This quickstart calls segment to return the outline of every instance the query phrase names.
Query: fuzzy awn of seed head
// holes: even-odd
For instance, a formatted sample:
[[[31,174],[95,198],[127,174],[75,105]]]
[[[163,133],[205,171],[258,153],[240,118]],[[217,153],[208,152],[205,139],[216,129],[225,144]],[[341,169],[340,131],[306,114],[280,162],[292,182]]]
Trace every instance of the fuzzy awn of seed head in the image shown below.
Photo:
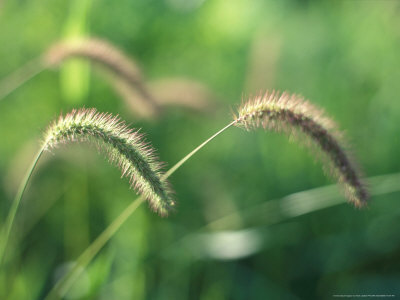
[[[120,119],[109,114],[100,113],[93,109],[83,109],[79,110],[74,110],[65,116],[62,116],[49,127],[46,134],[44,142],[44,148],[48,150],[70,141],[92,141],[96,143],[100,149],[104,149],[108,155],[111,162],[117,165],[121,170],[123,176],[128,178],[132,187],[136,189],[148,200],[151,207],[161,215],[167,215],[175,204],[171,197],[171,191],[167,182],[162,179],[161,164],[155,157],[153,148],[143,140],[143,136],[136,131],[128,128]]]
[[[326,157],[333,175],[342,183],[345,189],[345,193],[348,198],[355,206],[360,207],[366,204],[368,197],[367,189],[361,179],[361,175],[346,149],[347,147],[341,134],[332,120],[326,117],[322,111],[301,97],[297,95],[272,91],[254,98],[242,104],[238,111],[239,115],[235,116],[236,126],[243,127],[249,130],[260,127],[290,134],[295,136],[301,133],[309,138],[310,144],[315,144],[322,154]]]

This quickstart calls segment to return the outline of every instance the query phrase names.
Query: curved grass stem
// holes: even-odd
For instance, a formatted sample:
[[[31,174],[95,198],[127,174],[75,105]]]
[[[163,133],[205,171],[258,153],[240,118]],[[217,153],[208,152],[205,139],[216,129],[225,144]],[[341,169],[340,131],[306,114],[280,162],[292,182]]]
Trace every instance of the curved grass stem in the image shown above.
[[[14,200],[4,225],[2,231],[0,243],[0,267],[4,257],[5,252],[8,242],[11,230],[12,229],[16,214],[23,195],[28,183],[31,176],[37,164],[39,159],[45,150],[43,146],[38,152],[31,164],[20,185],[17,193]]]
[[[183,158],[177,163],[169,170],[166,172],[162,178],[164,180],[168,178],[170,176],[182,165],[191,157],[202,148],[212,140],[218,136],[220,134],[229,128],[237,123],[237,120],[234,120],[223,128],[217,132],[201,144]]]

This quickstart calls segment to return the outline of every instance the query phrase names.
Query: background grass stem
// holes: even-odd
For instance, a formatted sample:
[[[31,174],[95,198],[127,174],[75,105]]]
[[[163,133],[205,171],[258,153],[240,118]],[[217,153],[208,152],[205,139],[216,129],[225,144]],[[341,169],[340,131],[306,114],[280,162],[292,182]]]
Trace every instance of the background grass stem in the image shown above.
[[[0,82],[0,101],[11,93],[26,82],[33,77],[37,75],[45,69],[41,59],[35,59],[29,62],[12,73],[7,77]]]

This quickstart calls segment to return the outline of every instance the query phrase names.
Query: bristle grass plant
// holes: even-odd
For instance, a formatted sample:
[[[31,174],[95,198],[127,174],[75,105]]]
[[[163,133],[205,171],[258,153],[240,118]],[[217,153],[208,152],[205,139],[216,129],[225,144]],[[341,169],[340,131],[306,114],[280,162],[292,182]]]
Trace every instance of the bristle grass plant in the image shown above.
[[[106,151],[111,161],[119,166],[123,175],[128,177],[132,186],[143,195],[127,207],[86,250],[78,259],[76,264],[54,287],[46,299],[55,299],[64,295],[83,270],[106,243],[145,199],[149,202],[151,207],[161,215],[165,215],[173,208],[175,203],[171,198],[171,193],[166,179],[197,152],[217,136],[232,126],[242,127],[249,129],[261,127],[284,132],[293,135],[301,134],[307,136],[310,144],[314,144],[328,161],[328,165],[340,183],[344,186],[348,200],[358,207],[365,206],[368,196],[367,190],[353,161],[347,153],[342,137],[333,121],[325,116],[322,110],[317,108],[297,95],[272,91],[250,99],[242,104],[231,122],[198,146],[163,175],[160,170],[160,164],[153,154],[154,152],[138,132],[127,128],[125,124],[116,117],[86,109],[74,111],[66,116],[62,116],[48,128],[43,145],[27,174],[16,197],[11,211],[3,245],[5,247],[19,203],[33,170],[43,151],[51,149],[69,141],[86,141],[95,142],[99,148]]]
[[[272,91],[246,101],[238,108],[238,113],[231,122],[198,146],[163,175],[162,180],[165,180],[197,152],[220,134],[232,126],[243,127],[248,129],[261,127],[285,132],[292,135],[302,133],[310,139],[330,161],[327,165],[333,168],[332,172],[345,187],[347,199],[357,207],[365,206],[368,196],[367,190],[361,179],[359,171],[355,168],[354,163],[347,154],[341,135],[333,121],[325,116],[322,110],[317,108],[297,95]],[[93,258],[122,225],[141,203],[142,197],[128,206],[114,221],[84,252],[77,260],[76,265],[58,281],[46,299],[56,299],[65,294]]]

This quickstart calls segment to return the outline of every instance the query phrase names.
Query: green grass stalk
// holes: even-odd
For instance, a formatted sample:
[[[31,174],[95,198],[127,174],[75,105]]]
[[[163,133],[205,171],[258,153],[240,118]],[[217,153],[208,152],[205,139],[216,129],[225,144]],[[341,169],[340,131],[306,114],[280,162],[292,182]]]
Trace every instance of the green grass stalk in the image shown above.
[[[1,267],[7,246],[11,230],[13,226],[16,214],[20,204],[23,195],[28,183],[37,164],[44,151],[44,145],[36,155],[22,181],[19,187],[3,227],[2,233],[0,241],[0,267]]]

